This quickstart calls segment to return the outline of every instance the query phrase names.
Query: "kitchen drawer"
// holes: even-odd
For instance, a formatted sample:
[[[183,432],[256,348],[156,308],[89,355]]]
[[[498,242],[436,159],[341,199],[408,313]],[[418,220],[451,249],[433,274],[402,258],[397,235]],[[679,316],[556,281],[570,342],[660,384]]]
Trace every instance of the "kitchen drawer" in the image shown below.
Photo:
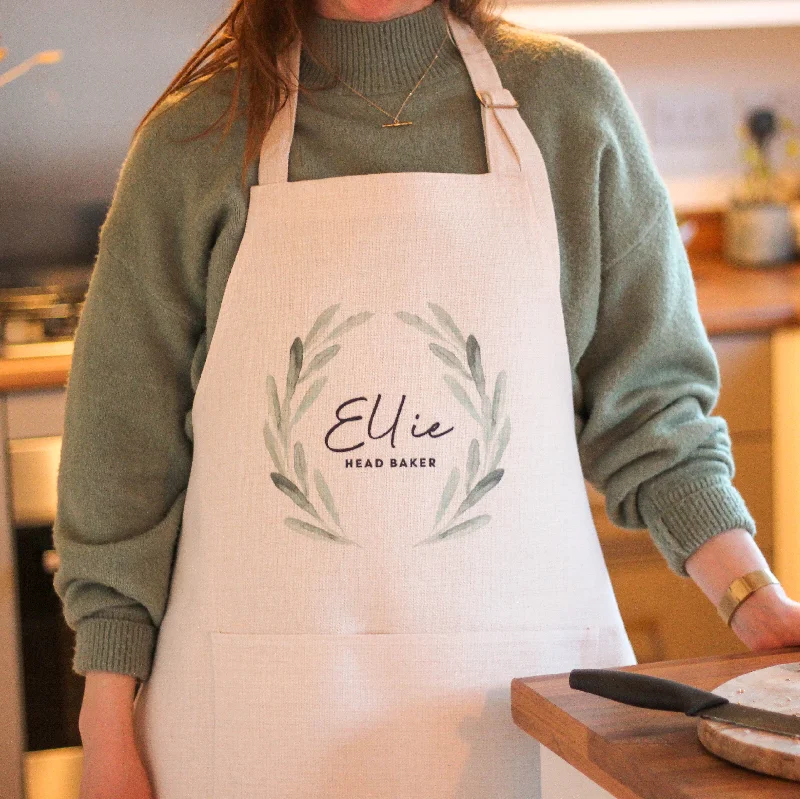
[[[721,389],[719,401],[713,413],[726,419],[731,433],[767,432],[772,429],[771,374],[771,351],[769,334],[743,333],[712,337],[711,342],[719,362],[721,377]]]
[[[66,399],[66,388],[61,388],[7,393],[6,400],[9,439],[59,435],[63,433]]]

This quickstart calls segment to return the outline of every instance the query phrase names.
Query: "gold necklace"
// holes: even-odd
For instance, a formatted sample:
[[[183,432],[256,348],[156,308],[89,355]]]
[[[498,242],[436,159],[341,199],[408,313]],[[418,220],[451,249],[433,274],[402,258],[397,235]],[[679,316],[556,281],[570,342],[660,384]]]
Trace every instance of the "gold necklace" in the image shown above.
[[[448,37],[447,31],[432,60],[419,79],[407,96],[395,115],[393,115],[382,108],[361,93],[341,78],[334,70],[330,69],[327,65],[322,65],[336,78],[349,89],[386,115],[393,121],[389,123],[383,123],[381,127],[394,127],[412,125],[412,121],[399,121],[399,116],[405,106],[437,59]]]

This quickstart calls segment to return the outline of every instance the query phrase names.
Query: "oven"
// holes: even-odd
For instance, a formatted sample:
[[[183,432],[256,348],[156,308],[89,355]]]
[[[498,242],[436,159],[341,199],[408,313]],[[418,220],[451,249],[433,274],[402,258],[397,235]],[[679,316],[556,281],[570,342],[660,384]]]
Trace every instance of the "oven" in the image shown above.
[[[56,504],[55,486],[61,447],[61,436],[37,436],[28,438],[11,438],[8,442],[8,458],[10,477],[18,591],[18,605],[26,745],[27,752],[80,745],[78,719],[83,691],[84,677],[73,673],[71,665],[75,640],[74,633],[65,622],[60,600],[53,587],[53,576],[58,567],[58,556],[53,548],[52,533]]]
[[[0,635],[0,788],[1,799],[78,799],[82,757],[78,722],[85,678],[72,672],[75,636],[64,620],[62,604],[52,585],[59,561],[51,540],[56,511],[56,494],[66,400],[66,381],[75,333],[89,280],[86,271],[53,272],[43,284],[0,285],[0,368],[5,386],[0,394]],[[10,275],[3,275],[0,284],[11,282]]]

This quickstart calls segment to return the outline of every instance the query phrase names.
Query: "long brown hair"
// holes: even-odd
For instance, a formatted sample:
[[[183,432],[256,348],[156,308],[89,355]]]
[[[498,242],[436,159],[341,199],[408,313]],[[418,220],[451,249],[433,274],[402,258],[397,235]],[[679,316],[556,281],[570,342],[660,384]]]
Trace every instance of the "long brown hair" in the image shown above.
[[[279,66],[279,56],[293,44],[298,35],[304,36],[314,12],[313,0],[236,0],[229,13],[185,64],[140,121],[134,132],[134,138],[163,102],[180,91],[200,83],[227,69],[234,69],[235,77],[227,109],[204,130],[183,140],[189,141],[206,135],[224,125],[222,139],[226,136],[241,110],[240,101],[243,83],[247,90],[247,130],[241,177],[244,186],[248,164],[258,156],[264,133],[291,90],[308,91],[307,87],[292,82]],[[494,10],[495,0],[441,0],[459,17],[469,24],[481,38],[495,31],[502,18]]]

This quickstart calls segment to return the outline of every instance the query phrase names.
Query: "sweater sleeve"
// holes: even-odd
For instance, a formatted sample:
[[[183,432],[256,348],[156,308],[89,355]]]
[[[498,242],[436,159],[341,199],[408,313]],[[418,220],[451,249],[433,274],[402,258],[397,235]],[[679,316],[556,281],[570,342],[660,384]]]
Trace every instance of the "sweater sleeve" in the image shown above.
[[[61,562],[53,582],[67,622],[76,634],[73,670],[81,675],[91,670],[119,672],[145,680],[149,676],[157,629],[163,617],[193,450],[188,423],[192,400],[191,366],[203,320],[200,281],[203,241],[183,242],[187,203],[181,195],[180,160],[165,137],[166,127],[160,116],[149,122],[132,144],[122,166],[106,220],[100,231],[99,247],[75,341],[66,399],[66,413],[58,478],[58,503],[52,538]]]
[[[742,527],[755,536],[755,523],[733,482],[734,464],[726,420],[712,414],[721,388],[718,364],[699,313],[692,273],[666,186],[658,172],[642,125],[616,74],[602,57],[590,52],[603,111],[604,142],[597,160],[597,198],[602,255],[599,310],[593,336],[577,367],[583,400],[578,441],[585,476],[605,495],[607,513],[612,521],[623,528],[647,528],[672,571],[686,578],[685,560],[710,537],[729,529]]]

